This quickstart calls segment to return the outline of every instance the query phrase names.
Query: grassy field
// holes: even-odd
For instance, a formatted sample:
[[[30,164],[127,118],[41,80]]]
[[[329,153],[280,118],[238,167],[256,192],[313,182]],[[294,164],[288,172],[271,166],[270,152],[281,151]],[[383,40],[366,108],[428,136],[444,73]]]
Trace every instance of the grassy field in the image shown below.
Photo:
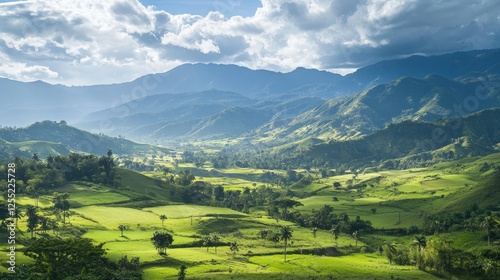
[[[176,279],[180,265],[187,265],[188,279],[309,279],[399,279],[436,279],[433,275],[421,271],[412,266],[390,265],[385,257],[375,253],[360,253],[366,245],[375,246],[391,242],[410,244],[410,237],[398,237],[379,234],[366,235],[357,244],[351,236],[341,235],[336,243],[330,231],[320,230],[313,236],[311,229],[300,227],[290,222],[273,219],[265,215],[247,214],[224,208],[194,205],[176,205],[169,200],[170,196],[168,184],[144,175],[120,169],[118,173],[125,188],[119,191],[90,184],[70,184],[54,191],[70,194],[70,216],[66,225],[60,224],[60,234],[65,231],[66,236],[77,233],[98,243],[103,243],[109,258],[117,260],[123,256],[140,257],[144,279]],[[351,173],[321,179],[316,173],[312,183],[301,188],[297,193],[311,195],[298,200],[304,205],[295,208],[301,212],[308,213],[325,205],[333,206],[335,213],[346,212],[352,219],[357,216],[370,221],[377,229],[405,228],[412,225],[421,226],[423,222],[423,213],[438,213],[452,207],[461,199],[476,192],[477,184],[487,173],[479,171],[484,162],[491,164],[500,164],[500,155],[496,154],[480,159],[470,159],[418,169],[374,172],[358,175],[355,179]],[[208,168],[202,180],[222,185],[227,189],[239,189],[264,184],[258,177],[267,171],[252,169],[237,169],[217,170],[211,178]],[[283,262],[283,242],[275,243],[259,238],[259,231],[264,228],[274,230],[286,224],[292,228],[293,234],[288,250],[287,262]],[[457,234],[446,233],[441,236],[452,241],[464,250],[478,250],[485,247],[484,241],[476,237],[483,232],[464,232]],[[150,240],[154,232],[165,230],[173,235],[174,241],[166,257],[158,255]],[[151,207],[124,207],[119,204],[145,195],[153,195],[157,201],[164,201],[164,205]],[[46,216],[56,219],[51,209],[53,205],[51,195],[47,194],[40,196],[38,203],[40,211]],[[215,254],[215,247],[206,248],[199,242],[202,237],[214,234],[220,235],[220,243]],[[21,241],[29,238],[24,218],[19,223],[18,236]],[[35,199],[20,195],[17,200],[19,207],[35,204]],[[18,264],[33,262],[21,253],[23,247],[19,244],[17,256]],[[1,253],[0,258],[0,271],[5,271],[6,253]],[[240,250],[234,254],[229,247],[230,242],[237,242]],[[6,235],[0,235],[3,252],[7,252]],[[118,225],[126,225],[122,236]],[[333,182],[340,182],[341,188],[334,188]],[[162,225],[160,215],[168,216]]]

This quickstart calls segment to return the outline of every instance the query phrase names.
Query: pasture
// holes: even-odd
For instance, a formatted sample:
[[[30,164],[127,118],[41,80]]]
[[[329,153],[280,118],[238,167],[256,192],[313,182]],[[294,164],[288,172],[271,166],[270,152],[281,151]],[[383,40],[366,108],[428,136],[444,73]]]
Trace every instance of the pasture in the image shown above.
[[[70,214],[65,225],[59,220],[59,229],[55,231],[38,232],[39,236],[47,235],[68,236],[77,233],[82,237],[92,239],[96,244],[103,243],[109,258],[116,261],[125,255],[140,258],[144,279],[176,279],[180,265],[186,265],[188,279],[306,279],[311,276],[320,279],[437,279],[432,275],[419,270],[412,266],[390,265],[384,256],[368,248],[395,241],[405,245],[411,241],[406,237],[398,237],[379,234],[366,235],[357,242],[349,235],[341,235],[336,242],[329,230],[318,230],[315,237],[310,228],[301,227],[291,222],[268,217],[264,211],[251,211],[247,214],[226,208],[196,205],[176,204],[169,200],[168,186],[163,181],[119,168],[124,189],[117,190],[95,185],[74,183],[55,190],[60,193],[69,193]],[[482,162],[499,163],[500,158],[497,154],[481,159],[441,164],[421,169],[381,171],[357,175],[347,174],[322,178],[313,173],[313,182],[297,191],[304,197],[296,199],[304,205],[294,208],[303,213],[309,213],[326,205],[332,206],[336,214],[345,212],[353,219],[359,215],[361,219],[371,221],[376,229],[406,228],[413,225],[421,226],[424,219],[423,213],[435,213],[447,208],[461,195],[467,195],[480,178],[478,169]],[[253,169],[233,169],[216,171],[214,178],[209,171],[204,172],[203,180],[230,189],[253,188],[266,183],[258,180],[265,171]],[[258,236],[262,229],[277,231],[279,226],[291,226],[294,233],[287,247],[288,255],[285,263],[283,241],[271,242]],[[484,241],[477,239],[477,233],[441,234],[459,245],[465,250],[484,246]],[[166,231],[173,236],[174,241],[164,256],[159,255],[150,240],[155,231]],[[132,208],[120,205],[141,196],[152,194],[164,205]],[[59,219],[53,209],[51,194],[43,194],[38,198],[39,212],[52,219]],[[18,238],[21,243],[29,240],[25,217],[19,221]],[[27,205],[35,205],[35,199],[20,194],[16,202],[23,211]],[[6,271],[6,237],[2,236],[1,271]],[[220,241],[207,247],[200,241],[203,237],[219,235]],[[18,245],[17,264],[33,262],[22,254],[22,245]],[[230,251],[230,242],[238,243],[238,251]],[[123,233],[117,228],[121,225],[125,226]],[[340,183],[341,187],[334,187],[334,182]],[[160,215],[165,215],[167,219],[161,220]]]

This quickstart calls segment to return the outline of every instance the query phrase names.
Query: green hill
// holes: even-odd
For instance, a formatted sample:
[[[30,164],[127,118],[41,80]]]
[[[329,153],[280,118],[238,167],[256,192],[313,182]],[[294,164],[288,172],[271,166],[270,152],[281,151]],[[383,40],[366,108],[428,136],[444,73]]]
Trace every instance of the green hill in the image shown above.
[[[481,82],[497,78],[483,76],[467,79],[463,82],[450,80],[436,75],[429,75],[422,79],[407,77],[401,78],[387,84],[378,85],[354,95],[338,99],[331,100],[322,105],[295,118],[289,125],[275,129],[274,134],[294,139],[310,136],[341,140],[357,138],[383,128],[390,124],[407,120],[420,121],[429,121],[456,116],[461,116],[485,109],[490,108],[500,107],[500,96],[497,84]],[[475,94],[483,94],[489,91],[488,95],[478,99]],[[474,102],[473,106],[469,106],[466,101]]]
[[[308,150],[304,153],[304,145],[297,144],[294,151],[288,147],[287,151],[293,155],[290,159],[292,163],[299,164],[305,160],[315,161],[317,165],[321,163],[340,164],[359,166],[374,165],[382,164],[382,167],[391,168],[406,168],[420,164],[427,164],[470,156],[486,155],[495,151],[500,139],[500,109],[489,109],[461,118],[452,118],[431,123],[408,121],[390,125],[384,129],[375,132],[359,139],[344,141],[337,141],[309,146]],[[280,149],[275,152],[280,154]]]
[[[63,122],[44,121],[42,122],[37,122],[27,127],[21,128],[12,128],[8,127],[0,129],[0,139],[5,140],[0,143],[0,149],[4,149],[4,156],[15,155],[23,155],[31,157],[32,153],[38,153],[40,156],[45,157],[50,154],[67,154],[71,152],[79,152],[103,155],[110,149],[116,154],[133,154],[138,153],[142,154],[155,152],[166,153],[172,152],[169,149],[150,145],[137,143],[121,138],[110,137],[100,134],[93,134],[70,126]]]
[[[46,141],[32,141],[14,142],[10,142],[0,139],[0,158],[5,159],[12,159],[17,156],[22,157],[26,157],[30,158],[33,154],[33,153],[37,153],[40,157],[44,158],[50,155],[63,155],[68,154],[73,151],[65,145]]]

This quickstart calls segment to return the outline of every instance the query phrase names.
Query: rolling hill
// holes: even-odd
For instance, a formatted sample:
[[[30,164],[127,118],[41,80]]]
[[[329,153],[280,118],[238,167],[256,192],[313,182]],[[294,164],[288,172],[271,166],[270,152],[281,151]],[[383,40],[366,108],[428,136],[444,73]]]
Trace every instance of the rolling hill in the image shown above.
[[[449,118],[433,122],[405,121],[390,125],[369,135],[356,139],[344,141],[332,141],[311,145],[303,145],[299,143],[295,145],[285,145],[275,149],[275,154],[293,155],[282,160],[296,166],[314,162],[316,167],[325,164],[332,166],[378,166],[382,168],[397,169],[426,165],[442,161],[474,156],[486,155],[498,151],[500,140],[500,108],[495,108],[478,112],[465,117]]]
[[[38,153],[39,156],[44,158],[50,154],[66,154],[73,152],[89,153],[99,155],[105,155],[110,148],[116,154],[131,154],[153,152],[169,153],[171,150],[165,148],[144,144],[137,143],[124,139],[111,137],[100,134],[92,134],[70,126],[63,122],[42,121],[23,128],[13,128],[7,127],[0,129],[0,147],[2,158],[6,158],[10,159],[15,156],[22,155],[29,157],[34,153]]]
[[[421,79],[404,77],[389,83],[378,85],[354,95],[329,101],[318,107],[302,114],[289,123],[272,131],[271,133],[291,139],[298,139],[308,137],[320,137],[332,139],[351,139],[366,135],[383,128],[388,125],[406,120],[423,121],[431,121],[443,118],[464,115],[488,108],[500,107],[500,88],[497,83],[479,83],[480,78],[470,79],[465,82],[451,80],[435,75],[429,75]]]

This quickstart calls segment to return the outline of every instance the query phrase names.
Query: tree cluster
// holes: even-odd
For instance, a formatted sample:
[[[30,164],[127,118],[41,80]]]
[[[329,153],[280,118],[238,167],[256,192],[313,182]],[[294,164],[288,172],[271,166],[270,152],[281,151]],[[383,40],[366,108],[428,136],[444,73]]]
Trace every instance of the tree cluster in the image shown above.
[[[24,193],[36,197],[50,190],[61,186],[71,181],[85,181],[112,186],[116,184],[115,167],[111,149],[106,156],[98,157],[94,155],[82,155],[74,153],[66,156],[56,155],[58,156],[49,156],[46,160],[42,161],[39,159],[37,154],[34,154],[31,160],[16,157],[14,161],[16,165],[16,185],[18,193]]]
[[[453,246],[453,242],[445,239],[437,238],[428,241],[425,236],[415,236],[413,240],[409,246],[394,243],[386,244],[379,249],[380,253],[384,252],[387,258],[391,264],[404,265],[414,265],[423,270],[431,270],[446,278],[452,278],[453,275],[459,275],[465,278],[496,279],[500,276],[500,249],[497,247],[485,249],[477,253],[473,253],[459,249]]]
[[[129,261],[127,256],[122,257],[116,264],[105,257],[106,251],[102,248],[103,244],[94,245],[90,239],[80,238],[69,238],[65,239],[50,237],[35,239],[29,243],[24,250],[24,254],[35,261],[33,265],[23,265],[16,267],[16,273],[3,273],[0,278],[5,279],[29,279],[50,280],[54,279],[73,280],[103,279],[116,280],[123,279],[138,280],[142,279],[142,275],[140,271],[140,263],[139,258],[133,258]]]

